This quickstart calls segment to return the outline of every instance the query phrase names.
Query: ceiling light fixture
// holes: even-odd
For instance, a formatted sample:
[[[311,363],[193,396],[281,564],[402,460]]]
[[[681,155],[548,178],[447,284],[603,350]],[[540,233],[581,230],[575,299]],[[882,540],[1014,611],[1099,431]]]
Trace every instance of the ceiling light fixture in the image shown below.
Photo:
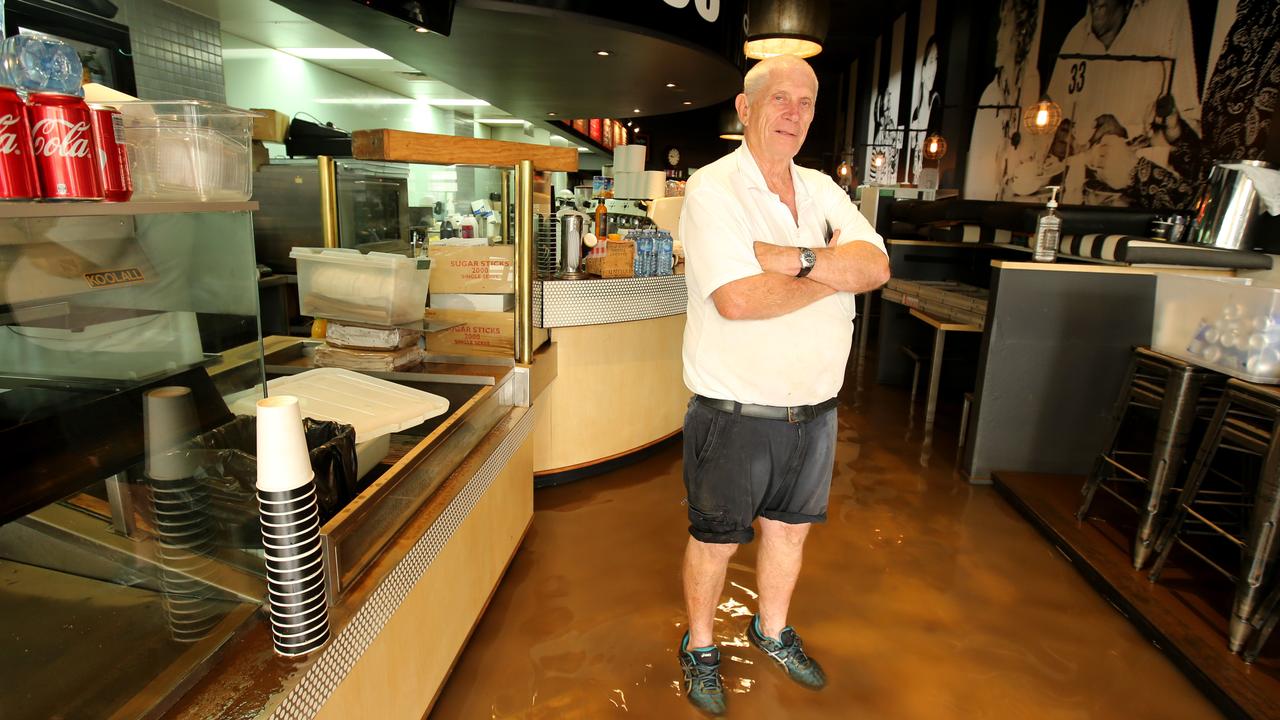
[[[719,122],[719,138],[732,141],[739,141],[743,140],[744,128],[734,108],[728,107],[721,111]]]
[[[666,86],[668,88],[673,88],[677,87],[676,83],[667,83]]]
[[[829,27],[830,5],[829,0],[748,0],[747,40],[744,44],[744,53],[748,58],[761,59],[790,53],[803,58],[820,54]]]
[[[634,108],[633,111],[635,113],[640,113],[642,109],[638,108]]]
[[[558,114],[556,112],[552,111],[550,112],[549,112],[546,114],[550,117],[554,117]]]
[[[607,57],[611,55],[611,52],[606,50],[599,50],[595,52],[599,56],[603,57]]]
[[[405,97],[373,97],[371,98],[321,98],[316,100],[317,104],[336,105],[411,105],[426,101],[421,101]]]
[[[392,60],[391,56],[373,48],[357,47],[350,48],[280,48],[281,51],[300,58],[310,60]]]
[[[477,122],[492,125],[525,125],[527,121],[517,118],[480,118],[475,121]]]
[[[426,33],[430,31],[426,28],[418,26],[414,26],[414,31],[418,33]]]
[[[688,106],[693,104],[693,102],[687,100],[682,102],[682,105]]]
[[[441,107],[486,107],[491,106],[489,102],[480,99],[452,98],[424,98],[419,101],[425,104]]]

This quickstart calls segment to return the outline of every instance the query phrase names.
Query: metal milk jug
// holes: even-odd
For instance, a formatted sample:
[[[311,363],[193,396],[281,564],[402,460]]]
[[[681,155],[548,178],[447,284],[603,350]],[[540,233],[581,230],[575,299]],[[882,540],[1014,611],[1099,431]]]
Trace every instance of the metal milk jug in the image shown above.
[[[1256,225],[1256,219],[1259,212],[1259,200],[1253,183],[1241,169],[1228,167],[1230,165],[1248,165],[1265,168],[1269,165],[1263,161],[1243,160],[1232,163],[1218,163],[1212,169],[1205,185],[1197,199],[1193,218],[1187,238],[1189,242],[1228,249],[1252,249],[1251,232]]]

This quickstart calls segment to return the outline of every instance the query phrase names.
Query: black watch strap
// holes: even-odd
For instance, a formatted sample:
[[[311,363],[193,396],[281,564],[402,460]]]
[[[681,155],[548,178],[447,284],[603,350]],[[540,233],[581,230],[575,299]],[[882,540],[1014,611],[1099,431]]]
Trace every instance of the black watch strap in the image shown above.
[[[801,256],[801,268],[795,277],[800,278],[804,278],[810,273],[816,263],[816,258],[814,253],[809,248],[800,248]],[[808,264],[805,262],[807,257],[809,260]]]

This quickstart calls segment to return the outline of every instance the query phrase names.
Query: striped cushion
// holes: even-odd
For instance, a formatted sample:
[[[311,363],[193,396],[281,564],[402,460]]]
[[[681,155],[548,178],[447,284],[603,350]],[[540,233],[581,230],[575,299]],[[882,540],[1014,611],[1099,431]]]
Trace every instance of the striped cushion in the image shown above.
[[[1114,262],[1136,264],[1159,264],[1248,269],[1268,269],[1272,266],[1270,256],[1257,252],[1236,250],[1227,250],[1191,244],[1171,243],[1139,236],[1116,234],[1086,234],[1082,235],[1065,235],[1060,239],[1059,250],[1060,255]]]

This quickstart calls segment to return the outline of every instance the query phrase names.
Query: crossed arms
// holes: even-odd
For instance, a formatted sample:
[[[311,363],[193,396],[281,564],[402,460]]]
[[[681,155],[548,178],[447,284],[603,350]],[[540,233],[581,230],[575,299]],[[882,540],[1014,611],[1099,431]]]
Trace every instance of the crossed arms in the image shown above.
[[[878,288],[890,279],[888,259],[881,250],[869,242],[851,242],[840,246],[838,230],[828,248],[813,248],[817,261],[809,275],[804,278],[794,277],[800,271],[800,252],[798,247],[777,245],[756,241],[753,250],[764,273],[728,282],[711,293],[711,297],[720,315],[729,320],[767,319],[785,315],[838,292],[862,293]]]

